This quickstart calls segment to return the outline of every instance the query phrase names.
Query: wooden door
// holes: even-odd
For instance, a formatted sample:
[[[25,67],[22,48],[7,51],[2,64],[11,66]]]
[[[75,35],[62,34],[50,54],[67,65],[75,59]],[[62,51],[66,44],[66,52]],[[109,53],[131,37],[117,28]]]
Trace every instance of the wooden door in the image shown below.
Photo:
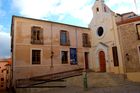
[[[102,72],[106,72],[106,66],[105,57],[105,53],[102,51],[99,52],[99,56],[100,68],[101,73]]]
[[[88,52],[85,52],[85,69],[89,69],[88,58]]]

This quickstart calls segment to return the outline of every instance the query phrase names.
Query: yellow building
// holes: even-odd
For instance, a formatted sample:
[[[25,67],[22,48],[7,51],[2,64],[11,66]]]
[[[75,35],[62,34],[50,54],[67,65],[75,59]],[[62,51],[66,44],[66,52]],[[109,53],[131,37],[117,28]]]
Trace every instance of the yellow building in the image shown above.
[[[42,20],[28,18],[16,16],[13,16],[12,21],[12,30],[11,34],[12,38],[12,46],[13,72],[13,76],[14,82],[19,79],[25,79],[37,76],[53,73],[71,70],[80,68],[84,68],[88,69],[89,55],[91,44],[91,31],[87,28],[75,26],[59,23]]]

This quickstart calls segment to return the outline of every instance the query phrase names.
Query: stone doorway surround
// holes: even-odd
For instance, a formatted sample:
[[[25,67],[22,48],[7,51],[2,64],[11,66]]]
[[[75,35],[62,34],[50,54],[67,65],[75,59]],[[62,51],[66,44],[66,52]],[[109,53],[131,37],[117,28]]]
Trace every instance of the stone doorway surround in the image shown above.
[[[105,57],[106,71],[106,72],[110,72],[108,68],[109,68],[108,58],[109,59],[108,55],[109,57],[108,52],[108,46],[105,44],[101,42],[99,42],[96,47],[95,52],[94,50],[95,59],[95,63],[96,67],[95,72],[100,72],[100,59],[99,54],[102,50],[104,53]]]

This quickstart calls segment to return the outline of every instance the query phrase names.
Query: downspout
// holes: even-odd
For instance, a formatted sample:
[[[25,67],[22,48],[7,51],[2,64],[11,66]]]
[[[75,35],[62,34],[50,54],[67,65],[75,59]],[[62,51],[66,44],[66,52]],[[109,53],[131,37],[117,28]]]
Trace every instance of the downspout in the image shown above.
[[[51,64],[50,68],[51,68],[55,67],[53,65],[53,53],[54,55],[53,49],[53,45],[52,47],[53,43],[53,39],[52,41],[53,37],[52,28],[52,22],[51,25]]]

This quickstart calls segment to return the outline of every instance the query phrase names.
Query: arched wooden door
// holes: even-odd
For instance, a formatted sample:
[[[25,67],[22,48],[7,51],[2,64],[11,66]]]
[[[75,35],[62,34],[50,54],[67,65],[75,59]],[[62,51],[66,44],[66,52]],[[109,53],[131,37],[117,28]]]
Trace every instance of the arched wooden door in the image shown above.
[[[105,54],[103,51],[100,51],[99,54],[99,58],[100,70],[102,72],[106,72],[106,67]]]

